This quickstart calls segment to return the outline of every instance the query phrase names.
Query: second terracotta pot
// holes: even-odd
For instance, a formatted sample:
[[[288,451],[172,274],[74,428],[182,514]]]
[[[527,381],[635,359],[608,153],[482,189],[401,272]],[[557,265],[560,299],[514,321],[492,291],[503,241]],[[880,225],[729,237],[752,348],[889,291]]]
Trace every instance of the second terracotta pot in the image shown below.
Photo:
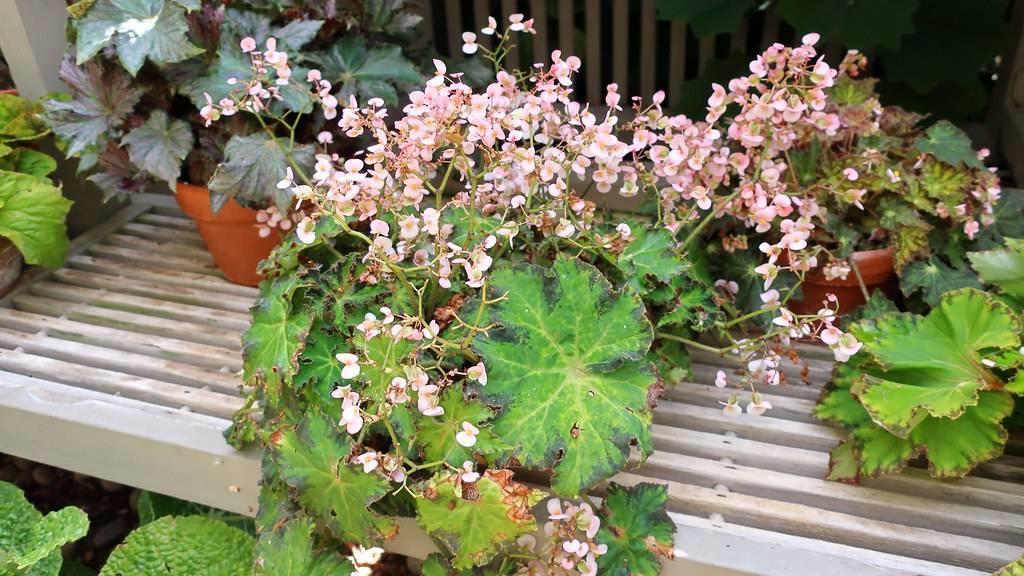
[[[847,314],[866,302],[855,272],[851,271],[845,279],[827,280],[819,267],[808,274],[802,287],[803,301],[790,301],[789,309],[799,314],[812,314],[819,310],[828,293],[834,294],[839,300],[839,314]],[[893,248],[888,248],[854,252],[851,259],[858,269],[869,294],[878,288],[890,293],[895,275]]]
[[[257,211],[243,207],[232,198],[215,214],[211,211],[208,187],[178,183],[176,198],[183,211],[195,221],[199,232],[212,255],[216,265],[228,279],[235,283],[252,286],[258,285],[262,277],[257,271],[258,266],[282,240],[280,234],[275,232],[267,237],[260,237],[257,226]]]

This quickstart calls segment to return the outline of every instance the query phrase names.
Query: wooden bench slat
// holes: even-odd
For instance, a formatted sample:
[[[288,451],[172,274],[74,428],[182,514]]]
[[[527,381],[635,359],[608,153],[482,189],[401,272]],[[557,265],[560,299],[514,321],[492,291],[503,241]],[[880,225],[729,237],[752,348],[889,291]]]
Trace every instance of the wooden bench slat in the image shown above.
[[[737,436],[763,442],[827,452],[844,438],[844,433],[840,430],[822,425],[803,422],[795,422],[767,416],[752,416],[745,414],[733,417],[724,415],[721,409],[700,407],[669,401],[661,401],[654,415],[654,422],[670,426],[717,433],[734,432]]]
[[[1024,553],[1024,548],[1008,544],[949,534],[927,529],[868,519],[804,505],[772,500],[731,492],[724,492],[669,480],[661,480],[667,485],[670,509],[680,512],[700,515],[721,514],[727,522],[735,522],[750,526],[872,549],[980,570],[993,571]],[[651,481],[641,475],[621,472],[613,480],[628,486]]]
[[[197,231],[177,229],[151,225],[137,222],[129,222],[118,229],[118,233],[132,235],[147,239],[186,244],[190,244],[199,248],[205,248],[205,243]]]
[[[212,255],[202,247],[177,242],[152,240],[136,236],[115,233],[106,237],[100,244],[137,250],[144,250],[154,255],[167,255],[190,259],[202,263],[213,263]]]
[[[728,388],[722,389],[710,384],[682,381],[666,389],[664,398],[683,403],[712,408],[721,408],[720,404],[727,396],[732,389]],[[776,387],[766,387],[759,389],[760,396],[772,404],[771,414],[776,417],[784,418],[789,420],[816,423],[820,422],[811,413],[816,401],[775,394],[776,389],[790,388],[787,385]]]
[[[199,413],[228,419],[245,401],[239,397],[128,374],[86,366],[13,350],[0,349],[0,369],[24,375],[67,384],[115,395],[141,400],[174,408],[184,407]]]
[[[49,337],[44,333],[30,333],[0,328],[0,347],[11,349],[20,348],[29,353],[83,366],[98,368],[174,383],[196,388],[206,388],[230,395],[240,396],[241,381],[235,373],[223,372],[130,352],[112,350],[106,347]]]
[[[212,263],[202,263],[191,259],[173,256],[165,256],[157,258],[143,251],[101,244],[96,244],[88,248],[87,252],[95,256],[123,261],[126,266],[136,266],[144,268],[161,270],[166,269],[172,269],[214,276],[220,278],[224,277]]]
[[[914,495],[900,494],[863,486],[854,486],[803,476],[661,451],[651,456],[640,471],[678,482],[713,487],[724,484],[730,491],[777,501],[790,502],[882,521],[931,529],[943,532],[1008,543],[1024,542],[1024,515],[948,502],[937,508],[934,500]]]
[[[171,269],[148,269],[126,264],[122,261],[86,255],[75,255],[67,259],[66,266],[74,269],[90,271],[113,276],[138,279],[143,281],[207,291],[217,295],[231,295],[249,299],[250,302],[255,302],[259,293],[258,288],[234,284],[220,277],[204,274]]]
[[[172,338],[215,346],[230,350],[239,350],[241,345],[238,331],[131,312],[31,295],[25,294],[16,296],[13,303],[19,309],[40,314],[56,315],[80,322],[121,329],[146,334],[167,336]]]
[[[188,231],[196,231],[197,229],[195,222],[191,218],[171,216],[154,213],[144,213],[135,219],[136,222],[166,228],[170,228]]]
[[[241,358],[238,352],[218,347],[150,334],[144,335],[135,332],[57,317],[33,313],[15,309],[5,309],[0,315],[0,326],[10,329],[31,332],[45,331],[49,337],[105,347],[112,354],[122,351],[144,354],[152,357],[193,364],[216,370],[225,368],[232,373],[241,370]]]
[[[652,429],[655,450],[716,460],[724,459],[745,467],[796,474],[817,479],[824,478],[827,474],[829,457],[827,453],[745,439],[714,433],[704,432],[655,424]],[[930,478],[925,470],[909,467],[902,474],[862,480],[863,486],[905,494],[925,496],[939,501],[952,502],[1010,512],[1024,515],[1024,485],[972,476],[956,480],[941,480]]]
[[[180,286],[169,287],[159,283],[129,278],[123,278],[87,271],[65,268],[54,271],[52,277],[61,282],[78,286],[150,298],[167,302],[247,314],[255,301],[249,298],[225,294],[214,294],[199,289]]]
[[[33,284],[29,289],[32,294],[63,300],[119,310],[215,326],[240,331],[245,330],[249,325],[248,315],[198,306],[169,302],[157,299],[130,295],[46,281],[42,281]]]

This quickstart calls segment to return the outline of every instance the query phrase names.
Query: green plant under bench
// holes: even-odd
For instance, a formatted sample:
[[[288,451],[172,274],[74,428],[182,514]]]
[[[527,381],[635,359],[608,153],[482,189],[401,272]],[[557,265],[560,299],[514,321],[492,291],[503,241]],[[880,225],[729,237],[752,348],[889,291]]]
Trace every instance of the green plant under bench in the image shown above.
[[[138,202],[74,242],[65,268],[30,275],[0,308],[0,451],[252,516],[257,503],[260,453],[234,451],[221,437],[233,411],[242,406],[239,341],[257,291],[228,283],[219,276],[190,222],[168,203],[149,198],[154,203]],[[717,370],[732,364],[711,354],[694,350],[694,377],[671,388],[654,413],[654,455],[640,468],[615,478],[625,485],[648,481],[667,484],[670,516],[677,525],[676,549],[687,553],[666,564],[666,573],[679,574],[884,574],[975,575],[988,573],[1024,553],[1024,442],[1012,438],[1003,457],[980,467],[975,475],[952,483],[929,479],[925,470],[912,468],[901,475],[867,481],[860,487],[825,481],[829,451],[843,435],[809,415],[832,364],[824,353],[809,361],[811,385],[789,384],[766,393],[775,410],[763,417],[723,415],[714,381]],[[412,518],[399,522],[399,536],[388,543],[391,550],[423,559],[434,546]]]

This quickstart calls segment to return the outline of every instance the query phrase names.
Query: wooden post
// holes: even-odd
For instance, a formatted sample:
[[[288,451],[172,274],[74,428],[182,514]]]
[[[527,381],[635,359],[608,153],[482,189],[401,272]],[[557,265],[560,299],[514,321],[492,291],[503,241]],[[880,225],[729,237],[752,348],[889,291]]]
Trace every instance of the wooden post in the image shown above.
[[[65,40],[66,4],[64,0],[0,0],[0,49],[9,65],[14,82],[21,95],[27,98],[38,98],[50,92],[65,88],[58,78],[58,68],[65,50]]]
[[[66,46],[65,24],[68,17],[65,0],[0,0],[0,48],[10,68],[15,85],[21,96],[31,99],[39,98],[49,93],[68,89],[58,77],[58,71]],[[88,185],[75,169],[77,162],[65,160],[55,147],[47,143],[42,150],[58,159],[58,170],[52,177],[60,183],[66,197],[74,202],[68,221],[69,232],[74,236],[91,228],[123,207],[124,203],[116,201],[102,203],[100,191],[94,186]]]

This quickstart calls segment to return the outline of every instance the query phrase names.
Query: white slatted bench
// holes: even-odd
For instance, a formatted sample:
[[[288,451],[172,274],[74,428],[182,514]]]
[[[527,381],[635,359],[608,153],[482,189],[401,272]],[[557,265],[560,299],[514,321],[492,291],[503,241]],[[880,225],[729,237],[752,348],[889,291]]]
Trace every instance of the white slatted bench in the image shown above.
[[[171,203],[152,200],[133,204],[103,225],[75,240],[66,267],[52,272],[33,271],[20,288],[0,302],[0,452],[250,515],[256,511],[259,452],[236,452],[221,437],[232,412],[241,405],[239,336],[248,323],[247,310],[258,292],[227,283],[216,271],[193,226]],[[696,353],[693,381],[671,388],[655,413],[655,455],[639,470],[619,475],[622,483],[652,480],[669,484],[671,514],[679,526],[677,547],[689,554],[670,563],[669,574],[903,575],[958,576],[986,574],[1024,553],[1024,441],[1013,439],[1005,456],[980,468],[975,476],[954,482],[933,481],[921,469],[854,487],[821,480],[827,469],[828,452],[842,434],[808,415],[830,366],[821,358],[811,361],[812,385],[788,384],[765,395],[776,408],[764,417],[724,417],[718,405],[722,392],[711,385],[716,369],[729,363],[711,355]],[[421,559],[433,549],[429,540],[409,519],[389,548]]]

